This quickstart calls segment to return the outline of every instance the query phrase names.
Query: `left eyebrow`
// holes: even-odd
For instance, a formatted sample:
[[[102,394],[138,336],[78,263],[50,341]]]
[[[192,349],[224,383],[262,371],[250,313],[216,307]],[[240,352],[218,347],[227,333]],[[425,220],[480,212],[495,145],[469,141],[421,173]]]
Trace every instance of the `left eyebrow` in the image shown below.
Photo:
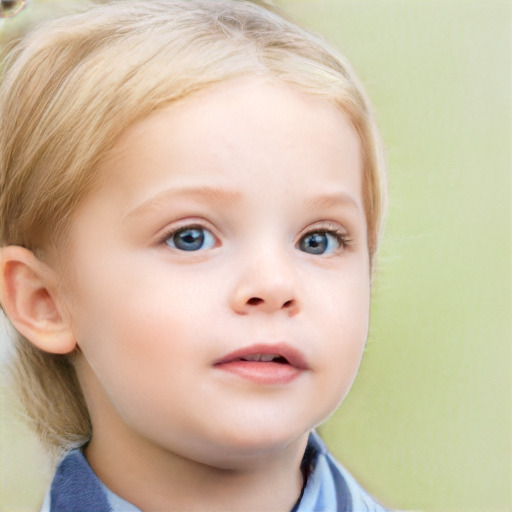
[[[344,192],[338,192],[340,193],[325,194],[314,197],[306,201],[304,207],[306,208],[332,208],[341,206],[356,209],[360,213],[364,214],[364,210],[361,202],[356,200],[352,195]]]
[[[174,187],[160,192],[146,200],[132,209],[124,216],[124,220],[136,217],[139,217],[156,210],[167,205],[178,198],[196,199],[203,202],[219,204],[229,204],[235,202],[241,197],[238,191],[222,188],[206,186],[193,186],[191,187]]]

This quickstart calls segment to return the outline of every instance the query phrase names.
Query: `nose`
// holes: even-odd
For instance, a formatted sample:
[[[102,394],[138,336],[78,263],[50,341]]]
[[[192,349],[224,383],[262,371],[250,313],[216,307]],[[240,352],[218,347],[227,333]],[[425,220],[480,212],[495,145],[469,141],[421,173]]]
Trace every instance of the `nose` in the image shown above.
[[[259,312],[268,314],[282,312],[290,316],[294,316],[300,312],[301,306],[298,295],[298,278],[290,262],[283,261],[275,257],[257,261],[253,264],[244,265],[233,290],[231,300],[231,307],[237,314],[244,315]]]

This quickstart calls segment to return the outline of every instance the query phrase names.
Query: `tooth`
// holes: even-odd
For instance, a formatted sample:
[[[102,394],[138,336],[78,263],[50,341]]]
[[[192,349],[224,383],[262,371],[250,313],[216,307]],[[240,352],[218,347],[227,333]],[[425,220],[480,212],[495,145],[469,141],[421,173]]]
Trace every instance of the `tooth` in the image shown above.
[[[251,355],[244,356],[240,359],[247,361],[260,362],[270,362],[280,358],[281,357],[277,354],[255,354]]]
[[[252,355],[245,356],[241,359],[248,361],[260,361],[261,355],[257,354]]]

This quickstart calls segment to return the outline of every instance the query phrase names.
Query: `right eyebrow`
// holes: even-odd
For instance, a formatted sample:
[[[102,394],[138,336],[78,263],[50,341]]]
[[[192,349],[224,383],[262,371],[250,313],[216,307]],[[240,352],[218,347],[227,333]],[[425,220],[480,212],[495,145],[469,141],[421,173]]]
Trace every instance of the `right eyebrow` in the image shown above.
[[[218,187],[206,186],[188,186],[186,187],[175,187],[164,190],[158,193],[134,207],[124,215],[123,220],[140,217],[167,205],[178,197],[182,197],[196,199],[209,204],[228,204],[238,200],[241,194],[237,191]]]

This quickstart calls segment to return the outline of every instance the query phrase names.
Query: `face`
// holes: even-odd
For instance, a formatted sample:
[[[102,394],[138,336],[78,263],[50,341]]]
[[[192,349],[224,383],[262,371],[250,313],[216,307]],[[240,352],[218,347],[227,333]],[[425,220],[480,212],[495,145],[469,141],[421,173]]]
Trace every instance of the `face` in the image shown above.
[[[226,467],[236,460],[279,449],[300,438],[334,411],[349,389],[357,371],[367,334],[370,283],[366,224],[363,206],[360,145],[348,118],[333,105],[289,86],[246,77],[219,85],[154,114],[131,127],[118,142],[113,155],[101,165],[102,184],[84,200],[77,212],[68,258],[73,272],[64,278],[62,289],[80,352],[79,372],[92,413],[99,403],[119,425],[134,437],[193,460]]]

